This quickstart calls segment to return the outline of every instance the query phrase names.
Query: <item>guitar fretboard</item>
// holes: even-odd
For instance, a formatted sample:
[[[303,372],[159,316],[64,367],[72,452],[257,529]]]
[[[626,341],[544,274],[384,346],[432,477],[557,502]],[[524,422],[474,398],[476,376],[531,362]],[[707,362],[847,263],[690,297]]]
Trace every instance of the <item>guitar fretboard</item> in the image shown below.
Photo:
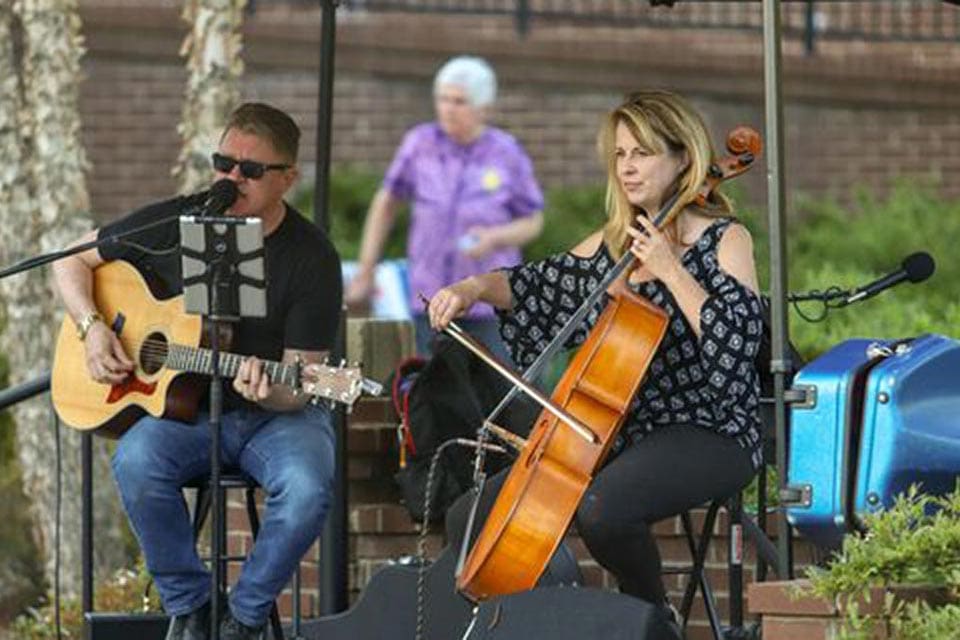
[[[212,362],[212,351],[204,348],[189,347],[184,345],[174,344],[169,346],[166,364],[169,368],[181,371],[212,375],[213,371]],[[295,389],[299,385],[297,367],[293,364],[284,364],[276,361],[262,360],[264,371],[268,374],[271,384],[279,383]],[[245,356],[227,352],[220,352],[219,362],[220,374],[223,378],[231,379],[235,377],[242,361]]]

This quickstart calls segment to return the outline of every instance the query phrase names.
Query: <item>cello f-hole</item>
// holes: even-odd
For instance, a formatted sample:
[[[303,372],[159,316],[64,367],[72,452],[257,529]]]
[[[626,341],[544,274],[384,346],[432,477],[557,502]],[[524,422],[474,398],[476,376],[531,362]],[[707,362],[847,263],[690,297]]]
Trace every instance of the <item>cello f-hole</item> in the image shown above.
[[[544,448],[545,437],[548,432],[548,424],[549,420],[544,419],[534,427],[534,437],[527,441],[529,453],[523,461],[525,466],[529,467],[537,462],[542,456]]]

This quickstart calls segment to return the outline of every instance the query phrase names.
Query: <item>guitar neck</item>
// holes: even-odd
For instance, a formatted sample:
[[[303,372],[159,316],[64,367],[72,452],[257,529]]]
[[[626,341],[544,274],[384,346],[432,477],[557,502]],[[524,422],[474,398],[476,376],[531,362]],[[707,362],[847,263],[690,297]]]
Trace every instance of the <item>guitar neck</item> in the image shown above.
[[[209,375],[213,375],[212,353],[210,349],[190,347],[173,343],[169,348],[166,366],[175,370]],[[270,360],[262,360],[264,370],[267,374],[271,384],[282,384],[295,389],[299,385],[297,366]],[[235,377],[242,361],[247,356],[221,351],[219,355],[219,363],[220,375],[225,378],[230,379]]]

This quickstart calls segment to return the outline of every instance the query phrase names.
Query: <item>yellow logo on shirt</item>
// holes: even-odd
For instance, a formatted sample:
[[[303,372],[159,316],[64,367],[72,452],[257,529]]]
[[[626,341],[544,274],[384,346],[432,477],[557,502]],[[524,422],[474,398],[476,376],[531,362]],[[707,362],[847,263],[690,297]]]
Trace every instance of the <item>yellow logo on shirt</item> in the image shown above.
[[[485,190],[492,192],[497,190],[501,186],[502,182],[501,178],[496,169],[491,168],[486,170],[482,178],[482,184]]]

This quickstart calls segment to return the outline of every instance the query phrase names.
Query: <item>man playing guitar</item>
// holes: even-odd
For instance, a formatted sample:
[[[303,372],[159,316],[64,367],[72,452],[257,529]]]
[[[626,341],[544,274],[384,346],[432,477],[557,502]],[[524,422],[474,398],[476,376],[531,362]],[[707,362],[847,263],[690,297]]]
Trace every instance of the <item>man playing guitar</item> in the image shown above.
[[[266,513],[259,536],[229,597],[229,607],[223,614],[219,637],[226,640],[260,637],[273,602],[320,531],[330,502],[335,451],[330,412],[325,406],[314,406],[285,386],[273,383],[262,361],[319,363],[331,349],[338,326],[342,294],[339,256],[327,236],[282,199],[299,175],[296,167],[300,130],[288,114],[263,103],[246,103],[232,112],[212,160],[216,178],[235,181],[239,195],[226,215],[261,218],[265,239],[265,264],[268,287],[267,317],[241,320],[235,327],[232,350],[245,356],[225,394],[220,458],[226,466],[235,467],[256,480],[266,492]],[[191,525],[180,489],[186,482],[209,472],[211,435],[204,404],[194,424],[148,415],[139,419],[120,439],[111,464],[122,500],[168,614],[173,617],[168,640],[199,640],[209,637],[210,577],[195,548]],[[79,239],[77,243],[106,238],[165,218],[170,221],[55,263],[55,282],[85,350],[86,367],[92,380],[115,388],[138,373],[134,357],[124,347],[116,318],[103,317],[95,302],[96,269],[108,261],[125,260],[169,295],[182,293],[178,213],[184,209],[185,198],[176,198],[148,206]]]

